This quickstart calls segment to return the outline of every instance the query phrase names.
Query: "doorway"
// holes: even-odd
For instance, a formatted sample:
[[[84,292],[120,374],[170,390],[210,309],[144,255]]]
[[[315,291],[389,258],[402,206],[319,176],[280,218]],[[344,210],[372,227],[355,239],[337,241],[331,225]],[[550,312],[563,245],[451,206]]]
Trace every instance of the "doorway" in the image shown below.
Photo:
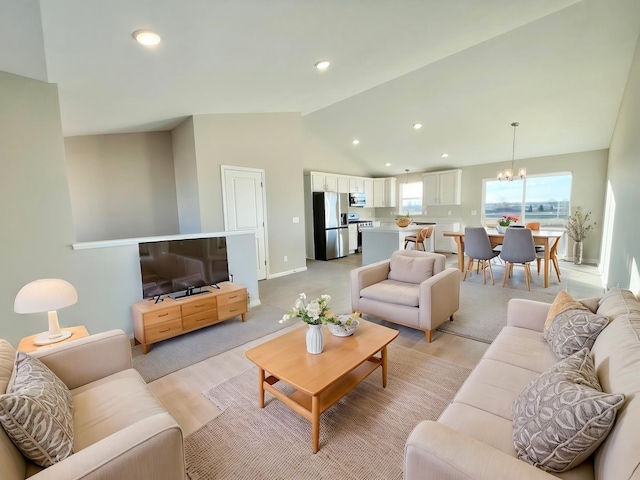
[[[223,210],[225,231],[239,231],[254,230],[256,238],[255,243],[258,276],[258,280],[264,280],[267,276],[266,210],[265,183],[265,170],[258,169],[221,165],[221,171],[223,198]]]

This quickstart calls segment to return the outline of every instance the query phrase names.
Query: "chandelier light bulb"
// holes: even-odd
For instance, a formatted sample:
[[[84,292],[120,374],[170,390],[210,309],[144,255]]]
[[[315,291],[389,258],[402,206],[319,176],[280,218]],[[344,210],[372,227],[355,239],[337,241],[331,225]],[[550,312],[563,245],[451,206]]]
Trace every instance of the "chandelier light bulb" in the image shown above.
[[[315,66],[318,70],[323,71],[327,69],[329,67],[330,63],[328,60],[322,60],[315,63]]]

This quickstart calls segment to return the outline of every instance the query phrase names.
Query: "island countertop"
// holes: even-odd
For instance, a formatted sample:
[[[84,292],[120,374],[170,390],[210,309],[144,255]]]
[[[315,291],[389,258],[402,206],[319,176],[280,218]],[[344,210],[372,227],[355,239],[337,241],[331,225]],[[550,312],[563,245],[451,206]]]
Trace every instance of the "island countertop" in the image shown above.
[[[416,225],[410,225],[407,227],[401,228],[394,224],[389,224],[378,227],[365,228],[361,230],[362,236],[362,265],[366,265],[391,258],[392,252],[404,249],[405,237],[411,235],[417,235],[424,226]]]
[[[409,226],[405,227],[399,227],[394,223],[391,223],[377,227],[368,228],[365,230],[370,230],[382,232],[407,232],[407,235],[410,235],[421,230],[424,226],[410,224]]]

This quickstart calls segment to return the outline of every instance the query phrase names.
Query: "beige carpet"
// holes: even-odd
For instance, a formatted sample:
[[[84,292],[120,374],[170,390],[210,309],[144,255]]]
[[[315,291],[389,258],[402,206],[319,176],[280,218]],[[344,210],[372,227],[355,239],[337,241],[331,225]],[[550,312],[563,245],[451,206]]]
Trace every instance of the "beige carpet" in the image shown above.
[[[436,330],[488,343],[492,342],[500,331],[506,324],[507,312],[507,303],[512,298],[521,298],[539,301],[551,304],[559,291],[567,288],[567,279],[569,272],[562,271],[562,282],[558,282],[554,272],[550,276],[549,288],[543,288],[543,274],[537,276],[535,270],[535,264],[532,268],[533,279],[530,286],[531,290],[527,292],[524,276],[524,269],[520,267],[514,267],[514,277],[507,280],[505,287],[501,286],[504,267],[500,265],[493,265],[495,285],[491,285],[487,270],[487,284],[482,284],[482,274],[473,274],[460,284],[460,309],[454,316],[454,322],[446,322]]]
[[[380,369],[375,372],[339,402],[321,415],[320,450],[315,456],[311,451],[311,425],[266,392],[266,405],[264,409],[258,408],[257,391],[257,369],[252,368],[204,394],[224,411],[202,428],[185,439],[187,471],[192,480],[216,479],[243,480],[268,479],[298,479],[302,480],[339,479],[349,480],[362,479],[401,480],[404,446],[409,433],[421,420],[438,418],[468,375],[470,370],[416,351],[392,344],[389,348],[388,380],[386,389],[382,389]]]
[[[296,320],[292,319],[285,324],[278,323],[286,311],[276,306],[262,304],[248,310],[246,317],[246,322],[242,322],[240,316],[211,326],[157,343],[150,345],[149,351],[145,356],[139,344],[132,348],[133,366],[148,383],[161,377],[256,339],[264,336],[291,325]]]

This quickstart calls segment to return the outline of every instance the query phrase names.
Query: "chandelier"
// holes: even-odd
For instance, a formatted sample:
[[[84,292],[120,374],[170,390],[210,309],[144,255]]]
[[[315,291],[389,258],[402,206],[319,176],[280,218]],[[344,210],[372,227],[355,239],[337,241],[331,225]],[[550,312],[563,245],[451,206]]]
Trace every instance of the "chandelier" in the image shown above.
[[[515,149],[515,143],[516,129],[519,125],[518,121],[510,124],[513,128],[513,143],[512,156],[511,167],[497,173],[497,179],[501,181],[502,180],[512,181],[514,178],[515,169],[514,171]],[[522,180],[526,175],[526,168],[520,168],[518,171],[518,175]]]

